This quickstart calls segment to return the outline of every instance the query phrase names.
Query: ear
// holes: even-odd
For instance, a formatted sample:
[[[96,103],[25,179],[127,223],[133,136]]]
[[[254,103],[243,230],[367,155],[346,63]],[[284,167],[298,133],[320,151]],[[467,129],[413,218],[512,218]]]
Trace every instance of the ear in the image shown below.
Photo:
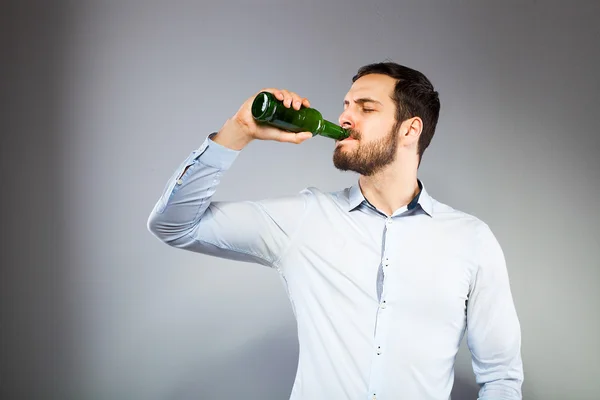
[[[404,140],[406,144],[410,144],[417,143],[422,130],[423,125],[422,121],[420,117],[414,117],[403,121],[401,128],[402,135]]]

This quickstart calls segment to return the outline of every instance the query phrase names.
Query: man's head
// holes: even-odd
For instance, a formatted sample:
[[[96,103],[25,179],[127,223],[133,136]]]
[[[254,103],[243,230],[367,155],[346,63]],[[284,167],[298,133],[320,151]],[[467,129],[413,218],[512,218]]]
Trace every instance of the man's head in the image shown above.
[[[353,84],[344,100],[344,110],[339,118],[340,125],[349,130],[352,137],[337,143],[333,160],[336,167],[342,170],[351,170],[366,176],[372,175],[396,160],[400,152],[407,157],[414,157],[418,166],[425,150],[429,145],[435,132],[440,108],[439,98],[430,81],[421,72],[390,62],[366,65],[360,68],[352,80]]]

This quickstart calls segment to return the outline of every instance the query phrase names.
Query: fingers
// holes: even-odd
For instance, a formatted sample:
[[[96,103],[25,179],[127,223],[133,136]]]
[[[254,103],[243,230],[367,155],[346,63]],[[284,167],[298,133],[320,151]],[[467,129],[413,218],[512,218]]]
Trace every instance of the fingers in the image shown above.
[[[280,132],[279,136],[276,140],[287,143],[299,144],[313,137],[312,132],[302,132],[296,133],[284,132]]]
[[[287,143],[299,144],[313,137],[313,134],[310,132],[299,132],[297,133],[284,131],[276,128],[268,128],[263,131],[266,135],[263,139],[277,141]]]
[[[299,144],[313,137],[312,132],[302,132],[294,133],[271,127],[262,126],[260,129],[261,133],[259,139],[266,140],[272,140],[281,142]],[[301,97],[296,93],[284,89],[270,88],[260,90],[272,93],[278,100],[282,101],[285,107],[290,108],[292,107],[297,110],[303,107],[310,107],[310,103],[307,98]]]
[[[284,106],[288,108],[292,107],[298,111],[302,106],[306,107],[310,107],[310,103],[307,98],[301,97],[297,93],[293,92],[283,89],[276,89],[272,88],[263,90],[273,93],[277,99],[283,102]]]

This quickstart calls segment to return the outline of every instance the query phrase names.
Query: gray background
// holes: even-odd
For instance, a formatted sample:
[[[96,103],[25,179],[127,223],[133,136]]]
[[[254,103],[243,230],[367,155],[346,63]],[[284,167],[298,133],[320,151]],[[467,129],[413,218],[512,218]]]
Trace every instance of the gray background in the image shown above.
[[[284,87],[304,95],[331,120],[337,121],[351,77],[359,66],[388,58],[421,70],[431,79],[441,96],[442,112],[436,135],[423,160],[419,175],[434,198],[482,218],[491,226],[505,251],[516,306],[523,329],[524,399],[598,399],[600,395],[600,278],[599,251],[600,141],[598,137],[600,6],[598,1],[353,1],[162,2],[108,1],[21,2],[2,6],[0,26],[2,99],[1,196],[1,399],[177,400],[182,399],[285,399],[289,395],[297,361],[297,341],[293,314],[277,275],[263,266],[213,259],[163,246],[146,229],[146,219],[174,168],[252,94],[265,86]],[[296,192],[309,185],[332,191],[353,184],[357,175],[336,171],[331,162],[333,141],[318,137],[302,145],[256,142],[243,151],[218,190],[217,199],[255,199]],[[457,359],[454,399],[474,399],[477,391],[465,342]]]

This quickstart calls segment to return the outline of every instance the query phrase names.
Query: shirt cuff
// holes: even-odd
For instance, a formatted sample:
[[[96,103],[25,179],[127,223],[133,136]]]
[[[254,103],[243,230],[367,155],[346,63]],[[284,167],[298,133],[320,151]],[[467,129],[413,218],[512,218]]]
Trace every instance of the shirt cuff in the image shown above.
[[[199,155],[195,159],[205,165],[221,170],[225,170],[229,169],[241,151],[228,148],[215,142],[211,139],[218,133],[214,132],[208,136],[203,144],[198,150]]]

